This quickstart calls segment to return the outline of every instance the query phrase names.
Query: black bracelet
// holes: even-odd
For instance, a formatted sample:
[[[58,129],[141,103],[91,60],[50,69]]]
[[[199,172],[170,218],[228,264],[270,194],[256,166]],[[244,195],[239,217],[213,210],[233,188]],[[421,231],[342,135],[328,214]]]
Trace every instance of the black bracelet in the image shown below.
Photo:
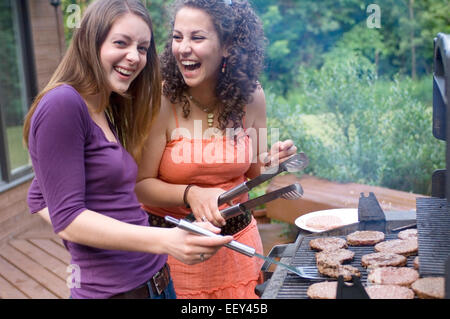
[[[188,192],[191,187],[196,186],[192,184],[191,184],[187,185],[187,186],[184,191],[183,197],[183,201],[186,207],[186,208],[190,208],[190,206],[188,202],[187,203],[187,198]]]

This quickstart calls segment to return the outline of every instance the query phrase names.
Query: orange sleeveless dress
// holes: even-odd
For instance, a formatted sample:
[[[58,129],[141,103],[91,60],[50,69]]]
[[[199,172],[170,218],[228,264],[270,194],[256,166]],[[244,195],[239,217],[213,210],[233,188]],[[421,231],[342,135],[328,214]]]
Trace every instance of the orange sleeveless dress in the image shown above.
[[[246,135],[241,133],[236,140],[225,137],[213,137],[209,139],[198,139],[185,137],[180,134],[173,139],[167,144],[162,156],[158,178],[166,182],[174,184],[194,184],[201,187],[221,188],[227,190],[247,180],[244,175],[250,166],[252,155],[251,139]],[[263,262],[255,257],[251,258],[224,247],[219,250],[216,254],[204,262],[194,265],[187,265],[170,256],[168,258],[177,298],[184,299],[251,299],[260,298],[254,293],[255,286],[261,282],[261,274],[260,270]],[[258,253],[263,253],[262,243],[257,227],[256,220],[252,217],[250,224],[233,236],[235,240],[255,248]],[[142,206],[151,214],[163,217],[169,215],[178,218],[183,218],[191,212],[184,207],[170,207],[166,208]],[[234,199],[234,203],[243,202],[248,199],[248,194],[244,194]],[[177,131],[179,132],[179,125],[175,109],[174,109]],[[220,209],[226,208],[225,203]]]

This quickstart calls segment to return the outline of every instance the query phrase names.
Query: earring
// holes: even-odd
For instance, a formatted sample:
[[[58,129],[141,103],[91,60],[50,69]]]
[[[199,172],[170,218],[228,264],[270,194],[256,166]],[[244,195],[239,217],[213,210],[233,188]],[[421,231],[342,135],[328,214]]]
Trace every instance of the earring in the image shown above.
[[[226,58],[224,58],[223,61],[222,70],[221,71],[223,75],[225,73],[227,64],[226,63]]]

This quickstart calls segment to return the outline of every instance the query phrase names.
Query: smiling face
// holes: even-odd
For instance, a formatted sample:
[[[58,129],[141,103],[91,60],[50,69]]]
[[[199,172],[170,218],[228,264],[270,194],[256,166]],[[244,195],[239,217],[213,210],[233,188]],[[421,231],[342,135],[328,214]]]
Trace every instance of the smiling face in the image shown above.
[[[210,16],[202,10],[188,7],[184,7],[177,12],[175,19],[172,44],[172,52],[177,62],[178,67],[187,85],[191,87],[198,87],[207,84],[212,85],[216,83],[222,64],[222,60],[225,55],[225,51],[222,47],[217,33],[215,29]]]
[[[118,18],[114,23],[100,49],[100,60],[107,79],[113,91],[117,93],[125,93],[134,79],[136,78],[145,66],[147,61],[147,52],[150,44],[151,36],[151,32],[146,22],[134,14],[128,13]]]

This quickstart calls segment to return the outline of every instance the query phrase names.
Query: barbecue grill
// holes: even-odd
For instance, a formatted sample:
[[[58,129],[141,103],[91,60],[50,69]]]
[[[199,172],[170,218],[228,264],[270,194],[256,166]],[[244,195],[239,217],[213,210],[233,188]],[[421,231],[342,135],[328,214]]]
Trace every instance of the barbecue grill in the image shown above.
[[[268,257],[279,258],[281,262],[295,267],[308,266],[315,266],[315,252],[309,248],[309,241],[315,238],[332,236],[345,238],[350,233],[360,230],[377,230],[385,233],[385,240],[397,239],[398,232],[404,229],[416,227],[418,231],[418,239],[419,273],[421,277],[430,276],[445,276],[445,297],[450,299],[450,178],[446,178],[446,169],[436,170],[432,175],[432,196],[428,198],[416,198],[416,211],[401,211],[383,212],[376,198],[376,194],[361,194],[358,209],[358,222],[353,224],[318,233],[310,233],[301,229],[294,243],[273,247]],[[432,129],[434,137],[446,141],[446,167],[450,169],[450,144],[446,137],[450,135],[450,109],[448,112],[450,97],[450,35],[439,33],[435,39],[434,69],[433,84],[433,122]],[[309,286],[314,283],[331,279],[325,276],[320,280],[303,279],[282,267],[276,267],[273,273],[266,272],[267,281],[258,289],[262,299],[303,299],[308,298],[306,292]],[[359,269],[361,273],[360,281],[363,285],[367,284],[367,271],[361,264],[361,256],[374,252],[373,246],[357,246],[348,248],[355,253],[354,259],[349,264]],[[407,260],[407,267],[413,267],[413,261],[416,256],[409,256]],[[263,272],[267,270],[271,264],[265,263],[263,267]]]

